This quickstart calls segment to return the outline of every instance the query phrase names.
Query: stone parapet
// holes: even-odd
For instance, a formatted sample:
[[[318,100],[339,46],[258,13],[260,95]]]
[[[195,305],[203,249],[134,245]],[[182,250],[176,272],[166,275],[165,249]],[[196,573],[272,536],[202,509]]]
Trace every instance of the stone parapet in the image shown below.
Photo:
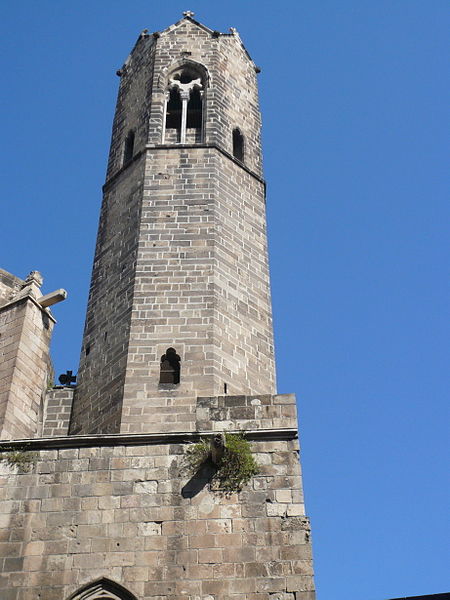
[[[209,430],[222,431],[230,429],[249,431],[263,429],[297,428],[297,418],[295,394],[284,394],[282,395],[266,395],[201,397],[197,398],[196,418],[198,431]]]
[[[44,412],[42,436],[47,437],[66,436],[68,432],[72,405],[75,388],[73,387],[56,386],[47,391]]]

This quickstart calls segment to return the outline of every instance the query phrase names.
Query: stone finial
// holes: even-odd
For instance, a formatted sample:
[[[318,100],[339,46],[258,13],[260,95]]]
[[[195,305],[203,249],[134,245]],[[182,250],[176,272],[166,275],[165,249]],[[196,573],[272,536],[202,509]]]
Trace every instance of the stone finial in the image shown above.
[[[232,35],[237,35],[237,29],[234,27],[230,27],[229,30]]]
[[[43,283],[43,278],[40,272],[38,271],[31,271],[25,280],[25,282],[24,287],[29,285],[34,284],[38,287],[41,287]]]
[[[187,10],[182,13],[184,17],[192,18],[195,14],[193,11]]]
[[[23,283],[20,292],[16,295],[16,299],[22,298],[28,296],[28,295],[36,299],[42,296],[40,289],[43,283],[43,277],[39,271],[31,271]]]
[[[140,34],[140,38],[144,38],[149,36],[148,31],[148,29],[143,29],[141,33]]]

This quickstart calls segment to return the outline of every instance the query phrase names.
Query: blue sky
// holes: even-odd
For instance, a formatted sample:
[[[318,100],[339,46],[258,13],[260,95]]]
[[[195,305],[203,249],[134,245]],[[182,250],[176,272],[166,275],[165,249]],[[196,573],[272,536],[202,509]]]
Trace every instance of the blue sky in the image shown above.
[[[0,266],[21,277],[36,268],[45,276],[44,293],[64,286],[70,298],[53,309],[58,322],[52,349],[57,373],[77,368],[86,301],[118,79],[115,75],[142,29],[161,30],[179,19],[183,10],[194,9],[197,19],[214,29],[237,28],[255,62],[263,68],[259,76],[264,128],[265,175],[268,182],[268,213],[279,392],[297,392],[307,510],[312,520],[318,600],[371,600],[450,591],[447,558],[449,492],[445,469],[448,452],[448,178],[445,170],[448,102],[447,61],[448,2],[437,0],[333,0],[285,2],[251,1],[160,3],[150,1],[3,2],[0,17],[3,65],[1,93],[2,139],[1,147],[2,227]]]

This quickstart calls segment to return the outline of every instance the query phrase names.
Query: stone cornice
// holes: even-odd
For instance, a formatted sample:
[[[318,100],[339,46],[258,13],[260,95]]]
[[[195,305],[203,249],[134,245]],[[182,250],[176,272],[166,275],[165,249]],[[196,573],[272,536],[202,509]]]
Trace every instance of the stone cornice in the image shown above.
[[[266,184],[265,180],[256,173],[247,167],[247,166],[217,144],[205,143],[198,144],[161,144],[153,145],[147,144],[145,148],[152,150],[165,149],[163,150],[190,149],[204,148],[211,149],[215,149],[217,150],[232,161],[265,186]]]
[[[211,144],[204,143],[200,144],[165,144],[151,145],[147,144],[145,148],[136,153],[130,161],[110,177],[105,183],[102,188],[104,192],[108,190],[112,183],[116,181],[120,176],[128,167],[139,159],[146,150],[175,150],[198,149],[215,149],[232,161],[238,166],[244,170],[264,186],[264,191],[266,188],[266,184],[265,180],[228,152],[216,144]]]
[[[0,307],[0,312],[4,310],[8,309],[15,305],[22,303],[29,300],[42,312],[47,316],[55,323],[57,322],[56,320],[47,308],[42,307],[34,297],[29,294],[23,296],[17,297],[5,304]]]
[[[196,442],[203,438],[210,437],[217,434],[216,430],[202,432],[184,432],[129,434],[106,434],[71,436],[48,438],[24,439],[20,440],[0,441],[0,453],[15,450],[27,450],[31,451],[42,450],[54,450],[68,448],[75,448],[108,446],[112,447],[117,446],[152,445],[175,444]],[[281,428],[277,429],[262,429],[244,433],[247,439],[253,441],[285,441],[297,439],[298,435],[297,429],[291,428]],[[235,434],[242,433],[242,431],[235,430],[226,432]]]

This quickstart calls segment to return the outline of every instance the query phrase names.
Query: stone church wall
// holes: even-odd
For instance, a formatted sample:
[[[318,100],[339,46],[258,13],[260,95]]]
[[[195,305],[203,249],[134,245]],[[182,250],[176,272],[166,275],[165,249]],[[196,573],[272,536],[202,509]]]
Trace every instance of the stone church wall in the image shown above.
[[[4,600],[65,600],[80,587],[103,576],[119,583],[141,600],[313,600],[309,522],[304,515],[296,440],[252,441],[252,447],[261,472],[240,494],[223,495],[211,492],[202,480],[188,483],[189,477],[180,475],[185,443],[135,443],[125,435],[114,440],[90,441],[90,447],[57,448],[56,439],[53,449],[37,449],[38,457],[33,459],[30,472],[20,473],[2,461],[0,483],[0,597]]]

